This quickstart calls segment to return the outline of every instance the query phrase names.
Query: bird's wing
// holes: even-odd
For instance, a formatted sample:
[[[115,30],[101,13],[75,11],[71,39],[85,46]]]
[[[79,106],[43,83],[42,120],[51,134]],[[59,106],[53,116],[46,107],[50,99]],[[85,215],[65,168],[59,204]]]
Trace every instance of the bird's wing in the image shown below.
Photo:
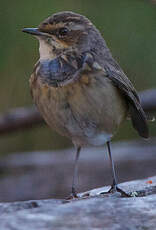
[[[114,68],[116,67],[109,65],[111,66],[108,65],[104,67],[106,74],[107,77],[112,80],[113,84],[117,87],[126,99],[127,103],[128,101],[129,110],[133,126],[138,132],[141,137],[148,138],[149,136],[149,132],[148,128],[146,115],[141,106],[139,98],[135,89],[130,81],[123,72],[122,70],[118,70]]]

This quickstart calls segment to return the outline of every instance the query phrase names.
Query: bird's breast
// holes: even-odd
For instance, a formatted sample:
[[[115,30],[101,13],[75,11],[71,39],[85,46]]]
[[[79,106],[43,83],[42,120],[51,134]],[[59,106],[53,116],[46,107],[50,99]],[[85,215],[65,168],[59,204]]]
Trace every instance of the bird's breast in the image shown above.
[[[39,110],[49,126],[57,130],[61,134],[67,136],[72,139],[73,142],[78,145],[102,145],[112,137],[114,133],[117,129],[120,124],[124,119],[126,115],[127,109],[125,102],[122,97],[118,91],[106,77],[95,75],[82,75],[79,81],[65,86],[56,88],[43,83],[40,78],[35,78],[33,74],[30,83],[33,97],[36,104]]]

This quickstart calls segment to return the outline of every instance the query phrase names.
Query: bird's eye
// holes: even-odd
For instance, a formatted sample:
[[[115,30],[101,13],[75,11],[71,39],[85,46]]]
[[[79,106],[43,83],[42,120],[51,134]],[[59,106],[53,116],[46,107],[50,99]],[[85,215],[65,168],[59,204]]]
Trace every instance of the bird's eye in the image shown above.
[[[67,35],[68,31],[68,29],[64,27],[65,28],[60,28],[59,31],[59,35],[63,37],[63,36]]]

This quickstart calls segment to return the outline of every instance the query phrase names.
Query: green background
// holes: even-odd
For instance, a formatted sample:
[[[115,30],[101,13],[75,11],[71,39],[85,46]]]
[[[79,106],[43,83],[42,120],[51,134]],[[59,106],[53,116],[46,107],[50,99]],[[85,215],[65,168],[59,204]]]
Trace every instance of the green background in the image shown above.
[[[65,0],[61,1],[51,0],[26,1],[16,0],[12,1],[7,0],[1,1],[0,14],[0,104],[0,109],[1,113],[5,112],[12,108],[23,106],[28,106],[32,104],[32,100],[30,94],[28,80],[34,65],[38,58],[38,42],[30,36],[20,32],[23,27],[35,27],[44,19],[54,13],[59,11],[70,10],[86,15],[100,30],[112,52],[114,56],[133,83],[138,90],[142,90],[155,87],[156,83],[156,6],[149,1],[137,0],[82,0]],[[14,152],[65,148],[71,146],[71,142],[67,139],[58,135],[55,131],[51,131],[47,126],[33,128],[33,129],[5,135],[0,137],[0,154],[10,153]],[[131,126],[129,122],[122,127],[115,140],[135,138],[139,138]],[[155,123],[150,124],[151,131],[151,135],[156,135]]]

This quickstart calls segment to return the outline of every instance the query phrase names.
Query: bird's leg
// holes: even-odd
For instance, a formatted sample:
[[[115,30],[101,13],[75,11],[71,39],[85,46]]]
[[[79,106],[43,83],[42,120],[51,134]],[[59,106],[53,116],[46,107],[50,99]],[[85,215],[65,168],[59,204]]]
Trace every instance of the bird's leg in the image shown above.
[[[111,151],[110,143],[108,140],[107,145],[109,156],[110,164],[112,172],[112,175],[113,181],[112,185],[110,189],[107,193],[109,193],[120,192],[122,196],[130,197],[128,196],[131,196],[118,187],[117,178],[115,170],[114,162],[113,161]]]
[[[111,171],[112,174],[113,182],[110,190],[108,191],[113,192],[115,189],[116,191],[117,183],[117,176],[116,175],[114,163],[112,157],[111,151],[110,142],[107,142],[107,145],[109,157],[111,169],[112,173]]]
[[[76,188],[76,182],[78,175],[78,162],[80,154],[81,147],[79,147],[81,146],[77,147],[76,154],[76,156],[74,164],[74,171],[72,185],[72,191],[71,196],[75,198],[77,198],[78,197],[76,191],[75,186]]]

